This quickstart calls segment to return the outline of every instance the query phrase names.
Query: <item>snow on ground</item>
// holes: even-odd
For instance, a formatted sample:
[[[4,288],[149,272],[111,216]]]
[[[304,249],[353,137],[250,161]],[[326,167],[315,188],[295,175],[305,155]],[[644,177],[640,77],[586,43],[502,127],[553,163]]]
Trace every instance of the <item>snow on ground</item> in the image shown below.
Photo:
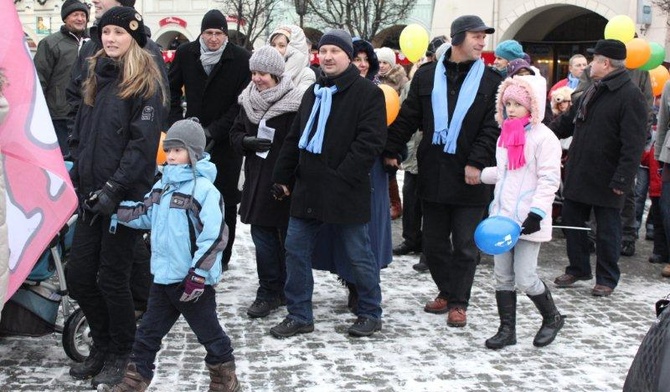
[[[540,349],[532,346],[532,339],[542,320],[528,297],[519,294],[517,335],[518,344],[495,352],[484,347],[484,340],[496,333],[498,321],[494,295],[491,257],[485,257],[477,270],[466,328],[448,328],[445,315],[425,314],[423,304],[437,294],[429,274],[418,274],[410,268],[419,259],[415,255],[399,257],[382,273],[383,307],[383,331],[370,338],[351,338],[345,331],[356,318],[346,309],[346,291],[330,273],[315,272],[314,312],[316,325],[313,333],[282,340],[271,337],[268,330],[285,317],[285,308],[261,320],[248,319],[245,308],[253,302],[257,281],[253,251],[248,226],[239,225],[232,264],[217,292],[220,319],[235,348],[238,375],[244,391],[541,391],[621,391],[628,369],[639,344],[654,318],[654,302],[670,292],[670,285],[656,273],[631,273],[624,275],[614,295],[608,298],[593,298],[590,293],[593,282],[581,282],[574,288],[557,290],[550,282],[564,269],[564,240],[558,239],[544,247],[541,256],[540,274],[552,290],[559,309],[568,316],[565,327],[552,345]],[[0,391],[80,391],[89,389],[87,382],[72,380],[67,373],[70,363],[62,349],[59,334],[38,338],[10,337],[0,339]],[[204,350],[181,319],[164,341],[164,349],[158,354],[157,372],[149,391],[207,391],[208,377],[203,362]],[[628,263],[646,263],[642,255]]]

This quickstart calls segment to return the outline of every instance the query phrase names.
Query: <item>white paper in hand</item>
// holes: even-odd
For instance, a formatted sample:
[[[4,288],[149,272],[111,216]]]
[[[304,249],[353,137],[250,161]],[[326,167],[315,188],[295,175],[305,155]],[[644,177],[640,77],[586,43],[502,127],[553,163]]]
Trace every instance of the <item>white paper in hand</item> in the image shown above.
[[[257,136],[259,138],[264,138],[273,141],[275,132],[275,128],[271,128],[266,125],[266,120],[262,119],[259,124]],[[256,152],[256,155],[263,159],[267,158],[269,151],[270,150],[262,152]]]

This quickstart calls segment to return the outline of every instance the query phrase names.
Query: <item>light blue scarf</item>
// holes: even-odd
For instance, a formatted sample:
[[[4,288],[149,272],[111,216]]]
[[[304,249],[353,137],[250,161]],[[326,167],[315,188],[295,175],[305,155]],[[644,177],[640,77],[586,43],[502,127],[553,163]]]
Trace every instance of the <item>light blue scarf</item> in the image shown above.
[[[337,92],[337,86],[327,87],[321,87],[318,83],[314,87],[314,93],[316,98],[314,103],[308,120],[299,142],[299,148],[304,149],[315,154],[320,154],[322,151],[322,146],[325,133],[325,127],[330,113],[332,102],[332,95]],[[319,112],[319,116],[316,131],[312,138],[308,141],[309,135],[313,126],[317,111]]]
[[[434,145],[445,144],[444,153],[455,154],[456,152],[457,140],[465,117],[475,98],[485,67],[484,61],[480,59],[474,62],[461,87],[454,112],[453,117],[450,122],[448,110],[448,99],[446,70],[444,64],[444,59],[445,55],[443,54],[437,63],[434,78],[434,82],[431,99],[434,117],[434,132],[432,142]]]
[[[569,72],[567,79],[568,79],[568,83],[567,86],[574,90],[577,86],[579,83],[580,79],[574,76],[570,73]]]

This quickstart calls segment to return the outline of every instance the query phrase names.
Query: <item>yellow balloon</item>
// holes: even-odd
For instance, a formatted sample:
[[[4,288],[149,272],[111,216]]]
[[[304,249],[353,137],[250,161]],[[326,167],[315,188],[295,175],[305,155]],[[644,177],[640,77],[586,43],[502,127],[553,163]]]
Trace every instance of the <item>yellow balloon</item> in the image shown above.
[[[428,47],[429,41],[429,36],[427,31],[419,24],[408,24],[402,31],[399,39],[400,47],[402,52],[408,60],[414,63],[418,61],[422,57],[423,57]]]
[[[635,24],[633,20],[629,17],[625,15],[617,15],[608,21],[605,28],[604,33],[604,37],[607,39],[613,39],[621,41],[625,44],[634,38],[635,32]]]

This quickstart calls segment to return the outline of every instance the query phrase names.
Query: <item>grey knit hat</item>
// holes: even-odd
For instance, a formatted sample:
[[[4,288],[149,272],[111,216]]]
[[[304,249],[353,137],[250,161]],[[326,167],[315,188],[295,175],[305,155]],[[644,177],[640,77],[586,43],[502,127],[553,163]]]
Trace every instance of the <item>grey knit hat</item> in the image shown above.
[[[78,11],[83,11],[86,15],[87,21],[89,17],[89,9],[87,5],[83,3],[78,0],[66,0],[63,4],[61,10],[61,16],[63,21],[72,13]]]
[[[249,60],[249,67],[250,71],[256,71],[266,73],[277,76],[281,76],[285,70],[285,61],[279,52],[271,46],[264,46],[254,51]]]
[[[348,55],[350,59],[353,59],[353,47],[352,38],[349,32],[341,29],[332,29],[324,34],[321,38],[318,44],[318,48],[324,45],[333,45],[337,46],[343,50]]]
[[[190,159],[193,164],[202,158],[206,142],[205,133],[197,118],[194,117],[177,121],[169,129],[163,143],[163,149],[179,147],[187,149]]]

